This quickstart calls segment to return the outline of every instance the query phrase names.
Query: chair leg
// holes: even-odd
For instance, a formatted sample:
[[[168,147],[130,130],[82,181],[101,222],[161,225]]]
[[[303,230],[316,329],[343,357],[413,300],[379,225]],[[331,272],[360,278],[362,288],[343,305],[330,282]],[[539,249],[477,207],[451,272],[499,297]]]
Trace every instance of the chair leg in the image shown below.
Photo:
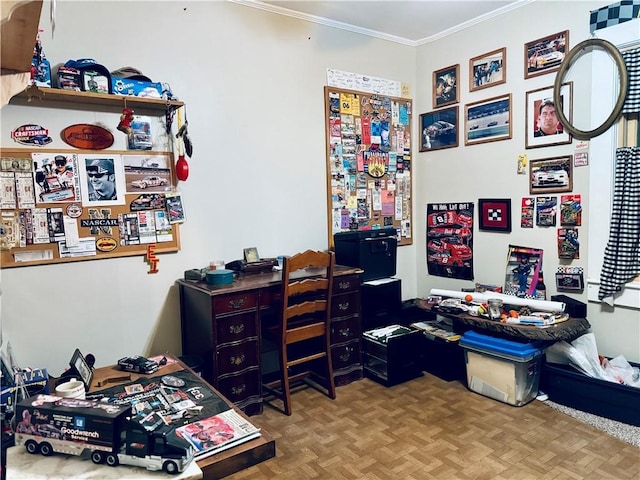
[[[328,396],[332,399],[336,399],[336,394],[334,377],[330,352],[327,356],[327,363],[326,367],[327,373],[327,384]]]
[[[288,369],[287,365],[288,361],[286,351],[280,350],[280,371],[281,369],[280,382],[281,398],[283,402],[283,410],[286,415],[290,416],[292,412],[291,409],[291,402],[290,385]]]

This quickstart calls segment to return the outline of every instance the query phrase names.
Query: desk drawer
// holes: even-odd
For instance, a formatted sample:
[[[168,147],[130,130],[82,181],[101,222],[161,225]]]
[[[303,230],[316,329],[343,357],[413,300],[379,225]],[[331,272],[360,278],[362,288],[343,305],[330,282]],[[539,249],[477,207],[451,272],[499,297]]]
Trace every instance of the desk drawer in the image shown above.
[[[332,358],[332,363],[334,371],[343,369],[355,364],[361,364],[361,348],[359,340],[355,340],[350,343],[338,346],[333,346],[331,350]]]
[[[240,341],[246,338],[257,338],[257,316],[255,311],[251,311],[243,313],[216,318],[215,325],[217,336],[217,342],[218,346],[227,343]]]
[[[231,376],[223,379],[219,379],[217,387],[224,396],[234,403],[238,403],[252,396],[260,396],[261,392],[260,375],[259,369],[257,367],[254,369],[246,372],[240,375]]]
[[[333,286],[332,290],[334,295],[351,291],[358,291],[360,287],[360,275],[356,274],[351,275],[343,275],[334,277]]]
[[[225,346],[218,349],[216,356],[217,378],[236,373],[251,367],[259,367],[258,348],[258,340],[231,345]]]
[[[356,314],[360,312],[359,292],[353,292],[339,295],[335,295],[332,297],[331,312],[331,318],[337,318],[344,317]]]
[[[253,291],[249,292],[241,292],[213,297],[212,303],[213,301],[213,309],[216,315],[221,315],[250,309],[254,309],[257,307],[258,299],[258,295],[257,291]]]
[[[361,335],[359,323],[359,318],[355,317],[356,318],[349,318],[342,320],[332,320],[331,325],[331,345],[345,343],[360,337]]]

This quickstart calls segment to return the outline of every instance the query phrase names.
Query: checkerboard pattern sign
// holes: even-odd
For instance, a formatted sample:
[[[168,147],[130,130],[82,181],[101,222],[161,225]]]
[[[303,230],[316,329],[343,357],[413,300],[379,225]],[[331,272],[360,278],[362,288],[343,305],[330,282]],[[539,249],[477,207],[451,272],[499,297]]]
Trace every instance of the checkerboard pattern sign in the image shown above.
[[[490,222],[502,222],[502,220],[503,212],[501,208],[488,208],[487,212],[488,218],[486,219]]]
[[[592,33],[599,29],[605,28],[637,18],[640,13],[640,0],[623,0],[621,1],[590,12],[590,32]]]

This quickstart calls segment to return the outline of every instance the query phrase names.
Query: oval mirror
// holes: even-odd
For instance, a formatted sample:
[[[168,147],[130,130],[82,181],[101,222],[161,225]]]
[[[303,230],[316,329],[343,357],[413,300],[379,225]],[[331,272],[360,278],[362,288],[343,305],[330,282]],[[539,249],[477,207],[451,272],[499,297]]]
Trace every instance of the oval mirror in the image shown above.
[[[628,75],[624,60],[618,49],[611,43],[605,40],[592,38],[579,43],[568,52],[557,73],[554,84],[554,103],[561,106],[561,85],[567,82],[573,82],[573,122],[566,118],[562,109],[557,109],[558,118],[567,131],[579,140],[586,140],[600,135],[610,128],[620,116],[624,103],[628,86]]]

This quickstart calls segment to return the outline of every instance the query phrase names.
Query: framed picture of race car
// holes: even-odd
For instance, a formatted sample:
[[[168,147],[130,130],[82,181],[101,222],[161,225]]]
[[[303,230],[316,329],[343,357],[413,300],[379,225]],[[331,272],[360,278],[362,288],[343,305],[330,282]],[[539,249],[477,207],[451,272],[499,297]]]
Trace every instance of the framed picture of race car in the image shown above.
[[[524,69],[524,75],[525,79],[540,75],[557,71],[565,57],[565,52],[569,51],[569,31],[565,30],[524,44],[524,58],[525,62]]]
[[[503,95],[465,105],[465,145],[472,145],[482,143],[509,139],[512,138],[511,117],[512,94]]]
[[[511,199],[478,199],[479,221],[479,229],[488,231],[511,232]]]
[[[566,192],[571,192],[573,188],[573,155],[530,160],[530,194],[540,194]]]
[[[420,115],[421,137],[420,152],[456,147],[459,145],[458,134],[458,130],[459,106],[438,110]]]

